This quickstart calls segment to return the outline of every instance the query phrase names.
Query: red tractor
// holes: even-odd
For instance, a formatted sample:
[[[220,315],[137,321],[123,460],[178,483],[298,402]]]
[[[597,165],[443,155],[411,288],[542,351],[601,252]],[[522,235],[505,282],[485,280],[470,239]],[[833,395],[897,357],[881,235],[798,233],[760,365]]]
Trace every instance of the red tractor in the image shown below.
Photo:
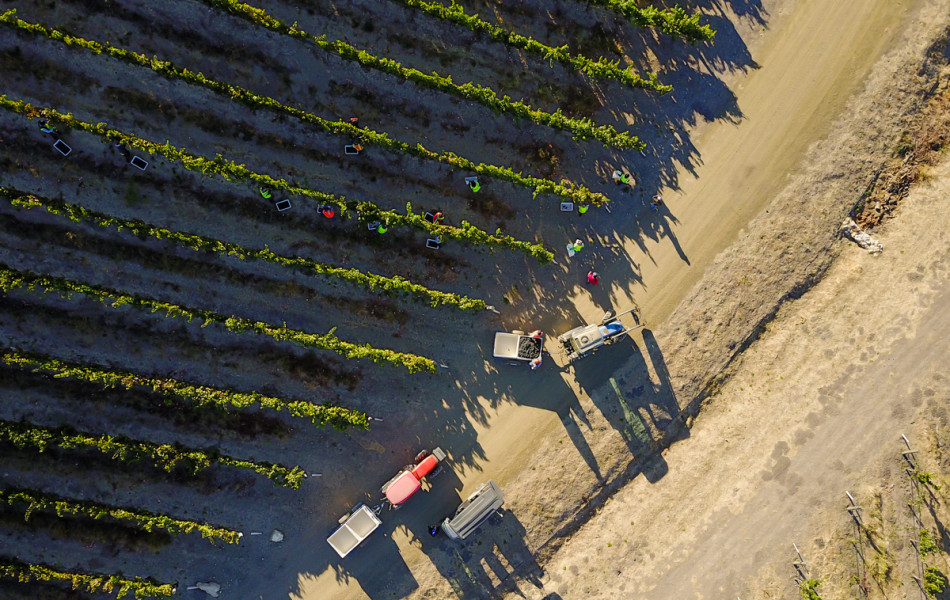
[[[441,463],[446,459],[446,455],[438,446],[430,453],[424,450],[415,457],[414,463],[404,467],[391,479],[381,487],[381,493],[385,495],[381,502],[390,505],[390,509],[398,509],[414,494],[421,489],[421,483],[424,478],[433,478],[441,472]]]

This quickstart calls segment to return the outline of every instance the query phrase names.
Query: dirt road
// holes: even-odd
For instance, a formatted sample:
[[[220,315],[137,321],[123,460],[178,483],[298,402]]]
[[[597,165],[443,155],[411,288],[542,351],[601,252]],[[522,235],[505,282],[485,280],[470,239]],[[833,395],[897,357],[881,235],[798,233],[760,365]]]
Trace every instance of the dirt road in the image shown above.
[[[464,497],[485,479],[493,478],[506,488],[508,513],[479,541],[460,546],[424,535],[429,515],[423,508],[406,507],[376,546],[362,549],[361,560],[317,573],[300,573],[292,598],[320,598],[491,597],[513,587],[532,598],[615,597],[619,591],[637,597],[726,597],[757,575],[756,567],[778,543],[790,543],[786,532],[767,538],[760,531],[783,511],[745,514],[738,509],[773,505],[780,492],[794,500],[790,521],[802,522],[810,513],[809,501],[828,492],[806,491],[807,463],[789,470],[792,454],[818,462],[824,448],[834,440],[844,454],[864,437],[834,435],[844,425],[852,422],[840,406],[854,401],[844,379],[820,396],[816,391],[846,371],[836,363],[866,336],[879,336],[878,327],[822,321],[837,314],[816,305],[812,335],[821,340],[832,327],[842,327],[842,338],[819,370],[806,364],[816,353],[806,345],[782,362],[754,368],[757,396],[734,409],[717,399],[723,415],[704,416],[667,455],[644,465],[629,462],[655,448],[655,440],[749,335],[751,327],[813,267],[836,253],[832,232],[896,137],[895,126],[914,103],[914,93],[887,97],[886,70],[923,51],[924,39],[912,45],[907,31],[919,31],[920,9],[933,24],[948,13],[946,1],[868,1],[856,7],[829,0],[814,2],[787,0],[725,13],[759,68],[746,72],[723,73],[706,66],[735,93],[742,118],[699,125],[690,134],[700,161],[683,168],[662,212],[652,214],[644,204],[609,220],[612,232],[643,228],[648,238],[600,237],[598,246],[629,259],[616,273],[637,272],[638,278],[622,282],[609,267],[600,269],[605,285],[593,291],[579,288],[568,297],[574,308],[537,325],[556,330],[572,319],[597,319],[605,308],[621,308],[635,297],[651,326],[631,350],[612,349],[593,363],[537,377],[513,371],[473,377],[494,395],[472,393],[462,383],[439,390],[447,399],[462,393],[473,404],[466,440],[437,440],[441,445],[478,456],[473,466],[455,469],[451,485]],[[829,133],[849,98],[862,89],[872,68],[885,53],[909,47],[876,75],[882,91],[855,107],[875,117],[857,129],[858,143],[831,142],[839,172],[805,170],[806,150]],[[738,250],[724,251],[767,209],[774,213],[754,226],[772,249],[761,256],[762,278],[740,272],[718,296],[698,297],[709,305],[679,304],[705,273],[726,274]],[[552,536],[569,532],[588,504],[598,507],[613,486],[632,479],[633,483],[541,570],[531,556],[551,554]],[[754,563],[724,568],[717,557],[738,555],[751,546]],[[585,271],[591,258],[562,264],[566,272]],[[709,489],[697,489],[692,474],[708,472]],[[733,473],[751,473],[754,478],[719,487]],[[439,483],[430,502],[452,505]],[[872,265],[886,273],[888,261],[912,257],[887,255]],[[832,469],[818,479],[840,491]],[[736,310],[729,302],[737,295],[754,309]],[[879,431],[873,447],[893,438],[891,429]],[[808,196],[789,199],[789,181]],[[745,259],[755,256],[755,245],[745,236]],[[793,390],[777,384],[792,379],[800,385]],[[841,471],[860,470],[842,458]],[[775,359],[776,352],[763,351],[761,362]],[[848,261],[870,260],[856,250]],[[910,273],[916,263],[891,266]],[[735,436],[721,434],[725,426],[737,428]],[[893,112],[883,111],[875,102],[889,103]],[[587,225],[594,232],[601,214]],[[909,358],[894,345],[895,357]],[[832,403],[824,396],[841,393]]]
[[[638,476],[546,564],[540,587],[525,581],[518,590],[529,598],[672,598],[795,598],[799,595],[792,582],[795,542],[812,564],[812,575],[825,581],[822,598],[854,597],[849,581],[855,556],[844,532],[849,527],[844,490],[850,490],[876,513],[889,512],[889,569],[884,586],[889,594],[916,595],[914,550],[905,542],[914,529],[906,512],[906,481],[901,481],[901,433],[926,446],[929,461],[948,440],[946,398],[950,390],[942,372],[947,352],[947,304],[950,299],[945,267],[950,245],[942,232],[949,225],[942,201],[950,190],[950,163],[944,162],[906,202],[898,219],[879,232],[886,253],[876,258],[842,241],[844,252],[818,285],[783,308],[759,339],[732,366],[728,382],[709,400],[684,441],[672,445],[664,456],[664,476],[656,480]],[[823,155],[854,156],[846,117],[841,131],[811,153],[814,160],[782,195],[797,193],[834,198],[837,163],[817,160]],[[894,98],[876,89],[878,79],[899,71],[898,62],[884,61],[852,109],[886,104]],[[675,380],[681,363],[671,353],[666,356]],[[761,215],[752,230],[769,232],[767,216]],[[738,290],[756,289],[734,277]],[[721,259],[712,277],[724,274]],[[741,243],[730,256],[742,258]],[[850,121],[857,130],[869,121]]]
[[[697,418],[688,441],[673,445],[665,455],[669,473],[655,484],[638,477],[547,564],[543,589],[528,598],[539,598],[552,591],[564,598],[616,598],[619,591],[633,598],[727,598],[798,597],[791,584],[794,542],[810,560],[832,552],[824,546],[847,524],[845,490],[855,492],[859,503],[870,501],[857,490],[879,483],[889,470],[898,470],[903,434],[921,444],[934,422],[940,427],[944,445],[948,436],[945,399],[950,391],[944,368],[950,347],[950,284],[947,275],[950,240],[943,234],[921,236],[921,231],[939,232],[950,225],[942,202],[950,191],[950,162],[945,162],[929,184],[911,194],[898,219],[880,235],[886,251],[878,258],[850,246],[821,284],[783,310],[766,334],[743,355],[730,380]],[[895,561],[901,573],[893,578],[912,588],[910,561]],[[848,574],[837,581],[839,593],[821,597],[846,597]]]

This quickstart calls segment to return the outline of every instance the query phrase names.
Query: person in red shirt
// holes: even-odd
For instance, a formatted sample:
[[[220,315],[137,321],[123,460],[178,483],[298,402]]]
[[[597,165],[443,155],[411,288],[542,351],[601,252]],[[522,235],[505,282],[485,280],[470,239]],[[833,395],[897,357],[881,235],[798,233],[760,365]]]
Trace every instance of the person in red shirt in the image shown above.
[[[599,276],[597,272],[593,271],[589,271],[587,275],[587,280],[589,284],[594,285],[599,285]]]

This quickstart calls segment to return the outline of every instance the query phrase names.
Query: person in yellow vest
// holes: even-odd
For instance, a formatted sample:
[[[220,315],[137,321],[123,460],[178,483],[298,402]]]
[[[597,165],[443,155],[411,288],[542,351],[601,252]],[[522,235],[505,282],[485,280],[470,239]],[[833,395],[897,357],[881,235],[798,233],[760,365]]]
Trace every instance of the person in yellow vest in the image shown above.
[[[631,177],[629,173],[625,173],[619,170],[614,170],[612,174],[612,178],[615,183],[619,185],[627,184],[631,181]]]
[[[578,207],[578,213],[581,215],[585,214],[589,209],[590,205],[586,203],[580,203]]]
[[[380,222],[380,223],[377,228],[377,232],[382,235],[383,234],[385,234],[388,230],[388,229],[383,222]]]
[[[573,243],[571,247],[572,247],[572,249],[575,253],[580,251],[584,248],[584,244],[581,239],[576,239]]]

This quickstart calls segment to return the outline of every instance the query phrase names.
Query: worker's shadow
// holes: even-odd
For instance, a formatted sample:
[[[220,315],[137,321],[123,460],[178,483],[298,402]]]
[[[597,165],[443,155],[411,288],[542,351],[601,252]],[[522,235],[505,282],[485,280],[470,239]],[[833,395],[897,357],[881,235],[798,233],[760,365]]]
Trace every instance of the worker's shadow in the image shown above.
[[[425,531],[419,531],[418,543],[442,575],[448,581],[459,600],[499,599],[513,593],[526,597],[521,588],[528,584],[540,589],[542,571],[526,542],[526,530],[514,514],[502,508],[465,540],[451,540],[441,532],[433,538]]]

